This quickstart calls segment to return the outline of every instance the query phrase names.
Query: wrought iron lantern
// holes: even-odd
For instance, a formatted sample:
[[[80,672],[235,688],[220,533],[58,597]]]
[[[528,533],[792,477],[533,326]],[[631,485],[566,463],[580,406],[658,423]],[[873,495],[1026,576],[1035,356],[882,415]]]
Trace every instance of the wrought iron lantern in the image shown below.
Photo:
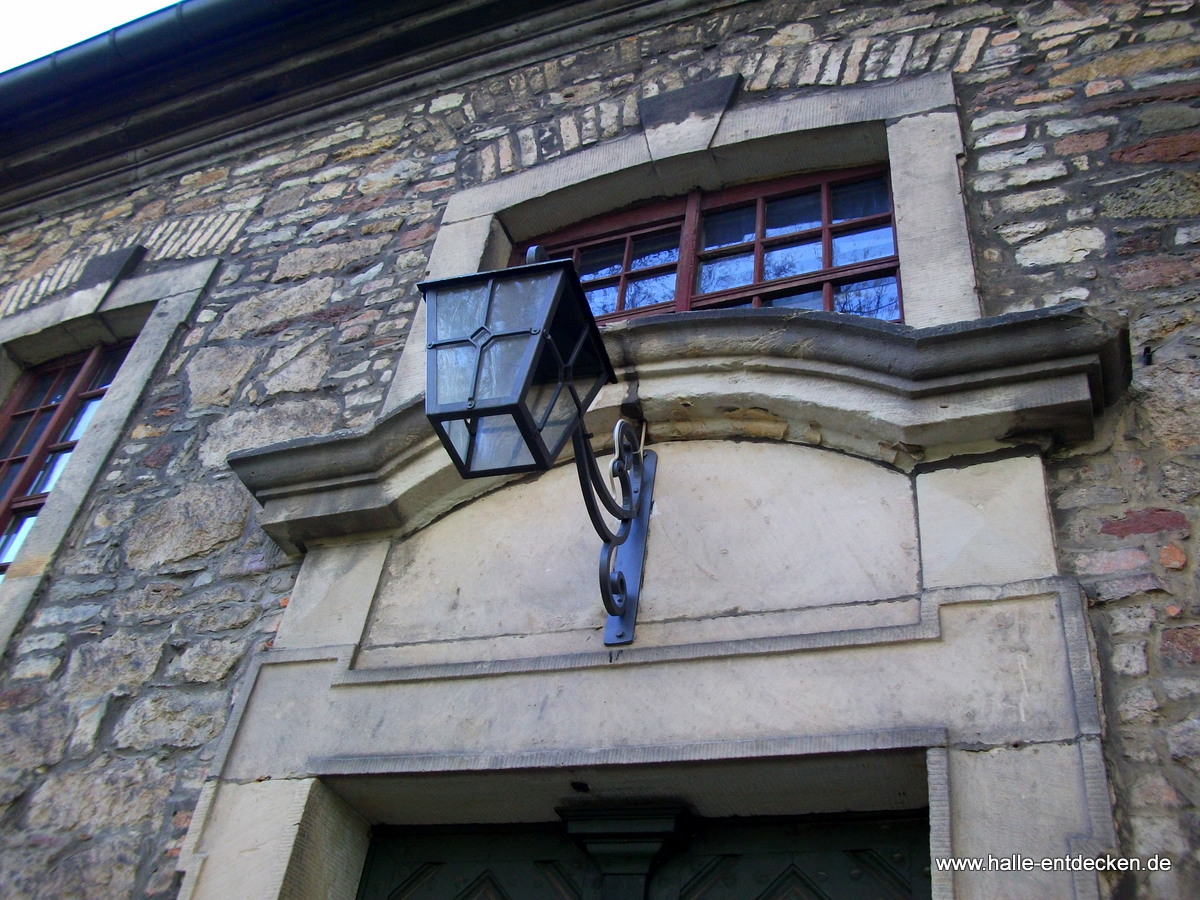
[[[614,428],[611,474],[620,486],[620,501],[609,491],[585,429],[583,415],[605,383],[617,380],[571,260],[551,260],[420,284],[427,304],[427,362],[426,415],[463,478],[509,474],[550,469],[568,441],[572,439],[579,478],[589,516],[603,543],[600,555],[600,591],[607,614],[605,644],[627,644],[633,640],[656,462],[654,451],[644,451],[632,425],[622,418]],[[618,522],[610,529],[604,511]]]

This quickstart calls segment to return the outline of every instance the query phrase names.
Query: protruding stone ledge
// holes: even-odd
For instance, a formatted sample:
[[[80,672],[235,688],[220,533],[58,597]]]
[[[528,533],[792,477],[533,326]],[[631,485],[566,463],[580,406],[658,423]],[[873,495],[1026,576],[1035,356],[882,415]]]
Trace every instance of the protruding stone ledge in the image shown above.
[[[1090,439],[1095,417],[1118,398],[1131,377],[1127,334],[1122,322],[1100,320],[1076,304],[920,329],[831,313],[768,309],[715,311],[641,318],[606,329],[604,338],[622,381],[602,392],[589,416],[589,428],[602,435],[619,414],[642,416],[652,441],[725,438],[776,440],[812,444],[907,468],[928,455],[943,457],[1034,442],[1046,446]],[[460,480],[433,434],[417,400],[361,430],[338,432],[235,453],[228,462],[264,508],[260,521],[271,536],[292,553],[313,541],[386,530],[414,531],[451,509],[504,483],[503,479]]]

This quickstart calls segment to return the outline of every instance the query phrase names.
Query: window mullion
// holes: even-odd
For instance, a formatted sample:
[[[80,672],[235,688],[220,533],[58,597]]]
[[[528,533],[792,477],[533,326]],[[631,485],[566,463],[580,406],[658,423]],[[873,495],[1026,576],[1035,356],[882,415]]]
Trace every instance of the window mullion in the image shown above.
[[[676,281],[675,308],[677,312],[687,311],[691,306],[697,278],[697,252],[701,222],[700,211],[700,191],[692,191],[688,196],[681,228],[679,258]]]
[[[765,235],[765,211],[766,203],[765,198],[759,197],[755,202],[755,232],[753,249],[754,255],[753,284],[760,284],[765,280],[764,271],[765,262],[764,261],[765,253],[763,244]]]

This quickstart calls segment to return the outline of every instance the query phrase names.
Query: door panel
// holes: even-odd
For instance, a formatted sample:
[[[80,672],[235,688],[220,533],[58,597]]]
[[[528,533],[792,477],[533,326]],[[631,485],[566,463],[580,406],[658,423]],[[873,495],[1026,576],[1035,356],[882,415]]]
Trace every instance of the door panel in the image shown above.
[[[930,896],[927,820],[884,820],[864,823],[770,822],[700,822],[686,849],[664,863],[651,880],[648,900],[903,900],[923,900]]]
[[[646,900],[926,900],[930,897],[928,819],[923,817],[859,822],[796,820],[691,820],[672,851],[652,873],[646,893]],[[469,830],[404,829],[379,832],[373,840],[358,900],[599,900],[603,896],[602,879],[596,864],[566,833],[561,823],[530,827]]]
[[[593,862],[565,834],[561,826],[514,831],[506,829],[469,832],[427,830],[383,833],[373,839],[358,900],[581,900],[596,895],[599,878]]]

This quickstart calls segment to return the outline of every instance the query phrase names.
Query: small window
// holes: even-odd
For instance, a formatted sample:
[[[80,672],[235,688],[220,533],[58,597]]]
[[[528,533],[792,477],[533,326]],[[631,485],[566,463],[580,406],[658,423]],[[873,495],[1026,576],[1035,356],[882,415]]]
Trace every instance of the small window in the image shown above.
[[[532,244],[542,244],[552,258],[573,258],[595,315],[603,322],[642,314],[715,308],[770,306],[833,311],[896,322],[902,318],[892,200],[887,170],[876,167],[812,175],[737,187],[714,193],[693,192],[686,197],[646,204],[585,222],[517,247],[516,259]]]
[[[33,526],[44,503],[61,476],[70,457],[125,356],[129,346],[114,348],[98,347],[86,353],[59,359],[31,370],[22,377],[0,416],[0,559],[1,581]]]

